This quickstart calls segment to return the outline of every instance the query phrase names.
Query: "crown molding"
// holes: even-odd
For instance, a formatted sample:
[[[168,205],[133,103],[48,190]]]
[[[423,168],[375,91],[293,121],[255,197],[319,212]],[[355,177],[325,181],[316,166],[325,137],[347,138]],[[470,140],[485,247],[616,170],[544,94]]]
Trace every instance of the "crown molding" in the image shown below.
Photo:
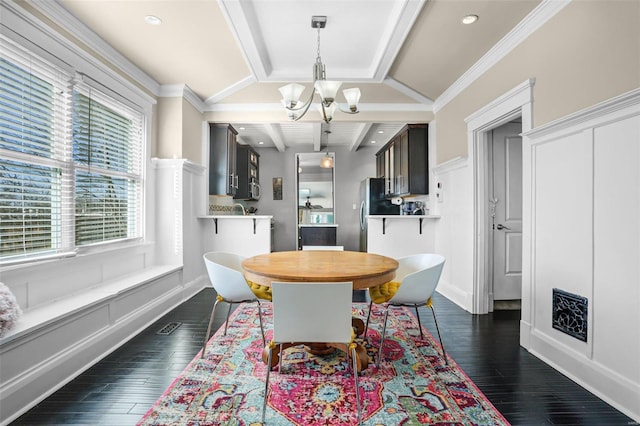
[[[96,56],[81,48],[74,42],[52,27],[49,22],[44,21],[16,1],[12,0],[2,0],[0,4],[0,14],[2,14],[2,33],[13,34],[9,38],[24,46],[26,41],[32,46],[28,49],[33,49],[53,63],[71,73],[81,72],[118,95],[148,112],[152,105],[156,103],[155,92],[151,95],[141,87],[109,67]],[[48,2],[35,2],[28,0],[28,4],[46,14],[42,6],[49,7]]]
[[[206,110],[206,104],[194,93],[190,87],[184,84],[169,84],[160,86],[158,97],[181,97],[185,99],[201,113],[204,113]]]
[[[434,103],[434,101],[429,98],[424,96],[418,92],[410,88],[396,80],[390,77],[384,79],[383,83],[388,86],[408,96],[416,101],[421,103],[432,108]]]
[[[154,95],[158,95],[160,88],[160,84],[127,59],[74,16],[56,1],[39,1],[27,0],[29,4],[49,17],[71,33],[89,47],[126,74],[130,76],[137,82]]]
[[[433,109],[436,113],[468,87],[487,71],[493,67],[509,53],[532,34],[571,2],[573,0],[544,0],[470,68],[437,98],[433,105]]]

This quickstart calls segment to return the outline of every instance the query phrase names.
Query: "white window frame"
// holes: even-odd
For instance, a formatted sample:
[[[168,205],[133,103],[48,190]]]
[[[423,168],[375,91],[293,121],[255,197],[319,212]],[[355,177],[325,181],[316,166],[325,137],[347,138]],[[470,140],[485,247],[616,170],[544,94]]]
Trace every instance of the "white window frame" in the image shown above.
[[[63,138],[63,152],[57,152],[51,159],[43,158],[44,163],[50,165],[54,164],[58,167],[62,165],[63,173],[61,197],[62,201],[62,218],[56,235],[51,236],[60,240],[57,246],[48,251],[40,253],[30,253],[14,256],[0,257],[0,267],[17,264],[63,257],[108,250],[140,243],[144,241],[145,227],[145,197],[146,181],[145,177],[148,140],[148,130],[150,110],[150,104],[144,108],[138,106],[135,101],[131,101],[93,79],[89,78],[83,78],[82,74],[71,75],[68,68],[55,70],[64,74],[73,82],[81,81],[79,87],[88,82],[92,89],[101,94],[99,102],[102,103],[108,99],[107,106],[117,112],[127,114],[138,114],[140,137],[139,155],[136,173],[126,173],[122,176],[135,179],[138,190],[134,200],[136,205],[133,219],[135,233],[122,239],[105,241],[77,247],[75,245],[75,230],[73,222],[75,211],[74,189],[75,169],[72,156],[73,145],[71,134],[71,117],[68,117],[67,130],[68,134],[56,135],[56,139]],[[36,164],[41,160],[34,161],[23,154],[18,152],[8,152],[4,149],[1,153],[3,158]],[[27,50],[34,57],[40,56],[2,36],[2,43],[6,48]],[[74,85],[70,84],[66,95],[72,96]]]

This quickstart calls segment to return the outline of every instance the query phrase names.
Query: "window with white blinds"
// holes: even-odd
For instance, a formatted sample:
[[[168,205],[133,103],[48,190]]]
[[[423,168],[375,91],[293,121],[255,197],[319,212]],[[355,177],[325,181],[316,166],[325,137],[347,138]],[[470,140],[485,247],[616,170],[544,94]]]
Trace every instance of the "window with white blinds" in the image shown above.
[[[70,252],[81,246],[141,237],[143,115],[120,103],[33,55],[3,38],[0,44],[0,264],[18,259]]]
[[[141,193],[142,119],[141,115],[116,104],[98,92],[90,88],[79,85],[74,89],[73,104],[73,158],[75,173],[75,244],[79,246],[106,241],[128,238],[139,234],[140,213],[138,200]]]

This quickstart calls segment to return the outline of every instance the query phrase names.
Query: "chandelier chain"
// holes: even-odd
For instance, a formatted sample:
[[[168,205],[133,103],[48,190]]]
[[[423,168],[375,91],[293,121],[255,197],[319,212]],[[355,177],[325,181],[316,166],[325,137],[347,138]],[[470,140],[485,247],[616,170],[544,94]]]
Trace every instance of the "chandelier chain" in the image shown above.
[[[318,26],[317,29],[317,53],[316,62],[321,62],[320,47],[320,26]]]

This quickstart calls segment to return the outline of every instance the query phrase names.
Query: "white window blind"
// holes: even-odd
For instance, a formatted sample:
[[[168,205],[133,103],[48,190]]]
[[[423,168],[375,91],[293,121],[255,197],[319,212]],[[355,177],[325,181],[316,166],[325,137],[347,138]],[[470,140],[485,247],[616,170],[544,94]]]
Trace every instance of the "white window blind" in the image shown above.
[[[63,171],[67,169],[65,154],[69,142],[70,102],[69,76],[54,67],[3,39],[0,48],[0,254],[1,258],[30,255],[34,253],[55,253],[65,250],[62,239],[63,217],[62,199]]]
[[[142,237],[142,168],[144,115],[112,99],[83,82],[75,82],[74,78],[2,37],[0,45],[0,264],[26,257],[34,257],[72,251],[80,246]]]
[[[142,115],[116,103],[96,90],[84,85],[78,85],[74,92],[73,111],[73,158],[75,170],[75,241],[77,246],[140,236],[140,198],[142,182],[141,171],[143,124]]]

